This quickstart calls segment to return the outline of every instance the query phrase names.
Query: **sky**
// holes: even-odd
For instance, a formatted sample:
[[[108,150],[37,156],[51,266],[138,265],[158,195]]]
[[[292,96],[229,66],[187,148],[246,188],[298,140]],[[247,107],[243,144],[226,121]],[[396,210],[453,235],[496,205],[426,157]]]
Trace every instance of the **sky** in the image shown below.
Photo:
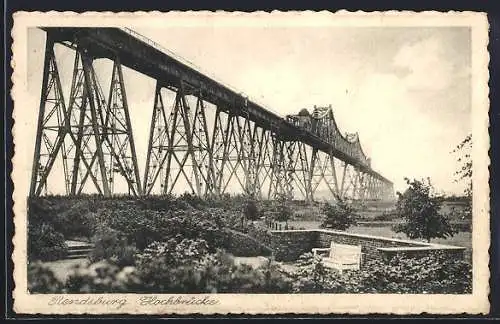
[[[322,27],[307,26],[303,27],[198,27],[138,28],[133,29],[197,66],[204,72],[248,95],[250,99],[262,104],[280,115],[295,114],[302,108],[332,105],[337,123],[342,132],[358,132],[364,152],[371,158],[372,168],[394,182],[395,190],[406,189],[404,178],[430,178],[437,191],[449,194],[461,194],[465,185],[454,182],[454,173],[458,167],[456,157],[451,152],[462,139],[471,132],[471,49],[470,29],[465,27]],[[126,68],[124,74],[141,177],[144,168],[155,81]],[[26,110],[31,112],[23,122],[35,124],[41,85],[45,32],[31,28],[28,34],[28,97]],[[66,93],[69,93],[73,53],[56,47],[56,54]],[[104,85],[108,83],[112,63],[98,61],[96,66]],[[29,138],[35,138],[34,127],[25,134]],[[26,158],[32,160],[33,149],[28,148]]]

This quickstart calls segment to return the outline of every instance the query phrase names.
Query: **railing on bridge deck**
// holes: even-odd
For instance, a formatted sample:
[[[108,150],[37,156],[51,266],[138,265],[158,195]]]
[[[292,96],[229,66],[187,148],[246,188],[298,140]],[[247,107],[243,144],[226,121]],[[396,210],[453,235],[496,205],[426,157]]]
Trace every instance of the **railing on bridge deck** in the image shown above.
[[[200,72],[205,75],[209,76],[213,80],[227,88],[236,93],[238,93],[249,100],[270,111],[277,115],[281,115],[276,111],[259,101],[254,98],[251,98],[243,92],[239,90],[235,87],[227,83],[222,81],[212,73],[211,73],[192,62],[170,50],[166,48],[158,43],[143,35],[127,27],[119,27],[119,29],[129,34],[134,37],[139,39],[152,47],[172,57],[191,68]]]

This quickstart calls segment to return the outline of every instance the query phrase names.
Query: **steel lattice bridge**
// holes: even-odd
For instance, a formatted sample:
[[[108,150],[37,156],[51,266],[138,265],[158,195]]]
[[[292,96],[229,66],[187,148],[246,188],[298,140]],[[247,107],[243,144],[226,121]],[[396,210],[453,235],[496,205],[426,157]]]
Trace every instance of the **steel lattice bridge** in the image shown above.
[[[112,196],[117,178],[123,179],[131,196],[172,193],[176,186],[203,197],[223,195],[233,180],[244,193],[259,199],[291,198],[297,192],[307,200],[314,200],[318,186],[322,183],[334,197],[362,200],[384,200],[393,198],[393,184],[370,167],[370,161],[363,152],[357,134],[342,135],[337,127],[331,107],[315,107],[311,113],[304,109],[298,115],[281,117],[178,59],[152,41],[128,29],[120,28],[42,28],[47,34],[40,105],[30,191],[30,197],[46,194],[49,176],[56,161],[62,165],[66,195],[78,195],[91,189],[104,196]],[[145,169],[142,181],[139,170],[122,70],[122,65],[155,79],[156,83]],[[64,45],[75,53],[69,99],[65,101],[54,49],[55,44]],[[113,63],[111,81],[106,96],[93,66],[96,59],[110,59]],[[211,122],[207,117],[208,105],[215,108],[215,116]],[[175,97],[170,108],[165,98],[165,90]]]

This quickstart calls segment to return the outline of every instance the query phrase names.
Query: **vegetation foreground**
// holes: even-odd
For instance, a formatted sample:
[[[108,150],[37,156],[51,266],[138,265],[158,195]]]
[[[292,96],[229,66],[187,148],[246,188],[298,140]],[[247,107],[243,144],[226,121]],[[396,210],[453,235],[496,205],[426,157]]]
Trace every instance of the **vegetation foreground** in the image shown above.
[[[365,263],[360,271],[347,271],[340,274],[335,270],[327,268],[309,253],[303,255],[291,267],[273,259],[273,252],[268,243],[272,238],[271,232],[252,221],[262,218],[287,222],[291,209],[280,202],[255,202],[240,196],[214,200],[202,200],[189,194],[176,198],[170,196],[135,199],[124,197],[105,199],[94,195],[75,198],[61,197],[36,198],[29,201],[28,284],[31,293],[104,293],[112,292],[175,293],[425,293],[471,293],[471,265],[466,262],[447,259],[439,255],[416,259],[393,259],[388,263],[373,261]],[[63,258],[68,250],[64,242],[70,238],[92,242],[94,247],[89,256],[89,264],[74,267],[64,281],[59,280],[44,262]],[[326,205],[325,227],[341,226],[343,230],[356,223],[340,204],[341,211]],[[234,262],[237,256],[267,256],[269,260],[266,264],[256,267]]]

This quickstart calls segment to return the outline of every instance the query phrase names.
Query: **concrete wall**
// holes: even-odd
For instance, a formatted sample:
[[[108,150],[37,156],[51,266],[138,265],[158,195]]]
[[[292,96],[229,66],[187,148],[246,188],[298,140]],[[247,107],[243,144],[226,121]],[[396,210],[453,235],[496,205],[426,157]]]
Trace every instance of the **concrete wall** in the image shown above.
[[[382,256],[384,260],[388,260],[394,257],[398,256],[404,258],[418,258],[425,257],[431,255],[435,255],[444,254],[448,259],[457,260],[464,260],[465,256],[465,248],[449,246],[437,245],[433,245],[426,247],[404,248],[380,248],[379,251]]]
[[[464,258],[464,254],[465,248],[406,240],[401,240],[367,235],[355,234],[330,230],[316,229],[318,230],[298,230],[272,231],[274,240],[273,245],[276,254],[275,256],[277,260],[286,261],[292,261],[298,258],[302,253],[311,252],[312,248],[329,248],[332,241],[339,244],[358,245],[362,245],[363,261],[374,260],[374,259],[387,260],[395,256],[422,257],[434,253],[443,253],[455,259]]]
[[[236,256],[243,256],[247,257],[260,256],[268,256],[272,254],[272,250],[268,248],[264,245],[257,239],[247,234],[232,230],[226,230],[226,235],[227,233],[225,247],[226,251]]]
[[[275,252],[275,258],[279,261],[292,261],[298,259],[299,256],[307,252],[311,252],[312,248],[317,247],[318,235],[317,231],[286,230],[288,231],[272,231],[273,237],[272,247]]]

